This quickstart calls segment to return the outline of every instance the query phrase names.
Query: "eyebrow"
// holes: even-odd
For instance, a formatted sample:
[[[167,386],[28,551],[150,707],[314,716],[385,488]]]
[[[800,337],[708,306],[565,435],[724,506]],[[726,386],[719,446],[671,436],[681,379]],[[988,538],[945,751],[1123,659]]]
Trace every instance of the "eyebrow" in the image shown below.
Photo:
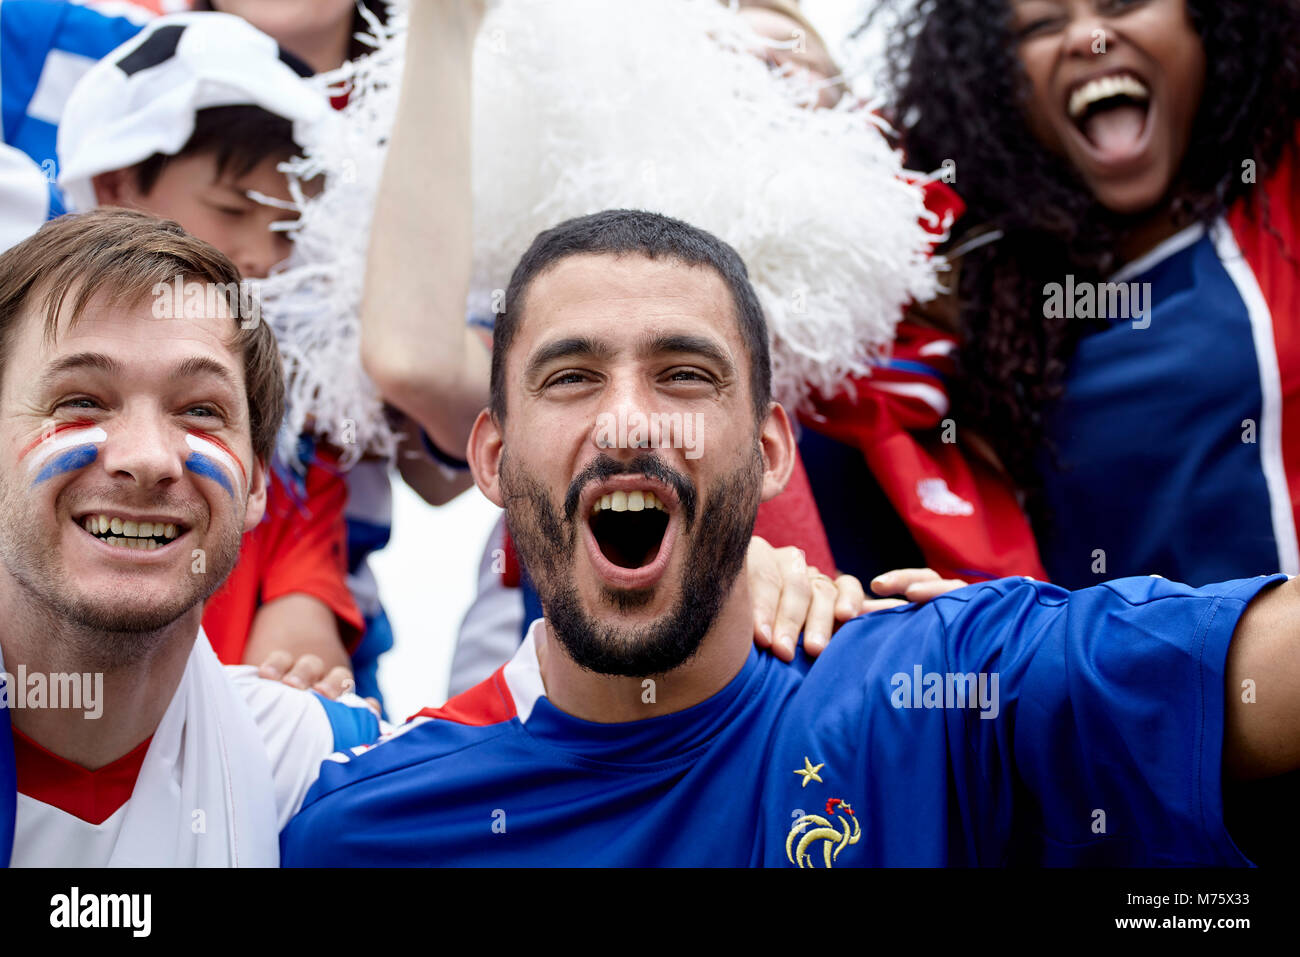
[[[684,353],[698,355],[719,365],[727,376],[735,375],[734,365],[724,350],[708,337],[685,334],[651,334],[638,345],[638,352],[642,357],[670,353]],[[613,356],[615,350],[607,344],[589,337],[578,336],[563,338],[545,345],[532,356],[525,370],[525,377],[532,378],[550,363],[559,359],[584,358],[607,359]]]
[[[63,356],[49,365],[40,377],[38,387],[42,389],[46,388],[57,378],[71,372],[87,370],[100,372],[111,377],[123,375],[123,367],[116,359],[101,353],[83,352]],[[167,379],[176,380],[207,376],[215,377],[233,389],[239,389],[235,377],[227,367],[212,358],[204,356],[195,356],[185,360],[166,375]]]
[[[545,345],[532,355],[525,370],[525,377],[531,379],[547,365],[556,360],[584,357],[607,359],[613,355],[612,347],[589,337],[578,336],[559,339]]]
[[[122,371],[121,365],[114,359],[101,353],[82,352],[63,356],[49,365],[43,372],[38,381],[38,388],[44,389],[57,378],[67,373],[82,370],[99,371],[111,376],[120,375]]]
[[[706,337],[687,334],[651,335],[642,342],[639,348],[640,353],[647,356],[668,353],[685,353],[697,355],[720,365],[727,376],[734,375],[734,366],[729,356],[717,343]]]
[[[211,376],[220,380],[226,385],[237,391],[238,387],[235,377],[227,367],[214,359],[204,356],[195,356],[185,360],[169,375],[170,379],[184,379],[205,376]]]

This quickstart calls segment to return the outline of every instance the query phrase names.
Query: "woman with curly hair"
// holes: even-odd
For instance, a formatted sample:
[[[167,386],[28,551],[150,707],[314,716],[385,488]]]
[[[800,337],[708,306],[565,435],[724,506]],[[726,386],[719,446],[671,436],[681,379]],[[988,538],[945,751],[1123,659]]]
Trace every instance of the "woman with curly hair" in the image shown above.
[[[1294,0],[922,0],[902,13],[891,51],[893,115],[914,169],[944,170],[969,208],[946,246],[957,268],[952,284],[963,341],[955,420],[985,436],[1027,498],[1048,573],[1058,583],[1076,589],[1110,577],[1153,573],[1194,584],[1277,571],[1300,572],[1295,516],[1300,504],[1300,175],[1295,151],[1300,102],[1300,5]]]

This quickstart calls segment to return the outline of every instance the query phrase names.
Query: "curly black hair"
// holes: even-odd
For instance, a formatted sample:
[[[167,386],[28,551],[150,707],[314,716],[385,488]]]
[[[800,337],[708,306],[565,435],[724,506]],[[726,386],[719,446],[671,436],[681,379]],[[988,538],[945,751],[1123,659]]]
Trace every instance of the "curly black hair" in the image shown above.
[[[1067,272],[1095,281],[1115,271],[1117,242],[1136,222],[1104,209],[1067,161],[1047,151],[1028,131],[1023,106],[1029,82],[1016,55],[1009,0],[909,0],[907,7],[885,0],[872,12],[869,24],[883,12],[895,16],[887,57],[890,117],[900,133],[911,168],[937,171],[946,159],[956,161],[957,189],[969,209],[948,249],[976,230],[1002,230],[1002,239],[973,249],[962,257],[957,291],[963,335],[961,380],[954,390],[954,412],[988,438],[1016,482],[1030,495],[1031,511],[1039,521],[1037,461],[1044,443],[1043,411],[1060,394],[1067,363],[1088,326],[1076,320],[1043,317],[1041,290]],[[1242,182],[1243,160],[1254,159],[1258,181],[1263,181],[1293,141],[1300,112],[1300,0],[1187,0],[1189,15],[1204,45],[1207,63],[1204,92],[1169,208],[1179,225],[1212,221],[1251,187]]]

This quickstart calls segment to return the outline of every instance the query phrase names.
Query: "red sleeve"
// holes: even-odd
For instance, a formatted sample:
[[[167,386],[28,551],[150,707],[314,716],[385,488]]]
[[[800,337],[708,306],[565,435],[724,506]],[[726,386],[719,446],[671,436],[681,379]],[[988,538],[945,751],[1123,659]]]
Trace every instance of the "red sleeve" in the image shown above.
[[[1238,246],[1256,282],[1272,320],[1272,334],[1281,387],[1281,438],[1282,460],[1296,520],[1300,528],[1300,321],[1300,223],[1300,125],[1297,126],[1297,137],[1280,158],[1278,166],[1267,179],[1249,189],[1244,199],[1236,204],[1227,217]]]
[[[202,627],[220,662],[229,665],[242,664],[254,614],[258,606],[258,585],[261,576],[265,539],[265,521],[242,537],[238,561],[226,581],[208,600],[204,609]]]
[[[796,546],[804,551],[807,563],[835,578],[836,571],[827,536],[814,500],[805,469],[796,446],[796,456],[794,470],[785,490],[778,496],[760,505],[753,533],[763,538],[775,547]]]
[[[294,501],[277,477],[272,480],[279,492],[274,512],[269,498],[267,523],[271,524],[267,553],[261,573],[260,596],[263,604],[290,594],[307,594],[320,600],[333,611],[339,622],[341,635],[349,651],[355,650],[364,626],[362,616],[347,584],[345,508],[348,488],[342,477],[331,467],[313,464],[306,473],[306,501]]]
[[[347,490],[345,481],[330,468],[312,464],[307,473],[305,501],[295,501],[278,476],[272,474],[268,488],[267,509],[263,521],[243,537],[239,561],[226,582],[209,600],[204,610],[203,627],[220,661],[227,664],[241,664],[255,614],[260,605],[290,594],[306,594],[323,602],[336,616],[345,645],[353,652],[361,637],[364,621],[346,582],[346,527],[344,518]]]

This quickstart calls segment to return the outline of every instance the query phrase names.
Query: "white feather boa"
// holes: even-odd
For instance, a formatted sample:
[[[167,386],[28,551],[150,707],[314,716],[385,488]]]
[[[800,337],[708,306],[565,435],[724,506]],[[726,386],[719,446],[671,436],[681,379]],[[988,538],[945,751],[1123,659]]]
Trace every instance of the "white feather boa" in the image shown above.
[[[869,110],[805,110],[806,90],[775,77],[744,47],[755,40],[738,17],[712,0],[500,0],[488,12],[475,49],[473,154],[474,262],[468,313],[490,317],[494,291],[504,290],[517,259],[539,232],[573,216],[616,207],[643,208],[680,218],[728,241],[745,260],[770,324],[775,395],[790,408],[804,407],[812,389],[830,393],[848,374],[863,373],[889,344],[904,304],[936,293],[921,187],[903,181],[900,155],[889,147]],[[395,0],[388,25],[373,24],[376,51],[317,80],[352,87],[344,118],[290,166],[291,182],[325,173],[324,192],[309,200],[291,183],[302,212],[291,262],[262,286],[262,310],[279,336],[291,383],[286,440],[307,426],[348,451],[390,454],[394,445],[377,392],[360,367],[358,318],[369,225],[402,70],[406,3]]]

